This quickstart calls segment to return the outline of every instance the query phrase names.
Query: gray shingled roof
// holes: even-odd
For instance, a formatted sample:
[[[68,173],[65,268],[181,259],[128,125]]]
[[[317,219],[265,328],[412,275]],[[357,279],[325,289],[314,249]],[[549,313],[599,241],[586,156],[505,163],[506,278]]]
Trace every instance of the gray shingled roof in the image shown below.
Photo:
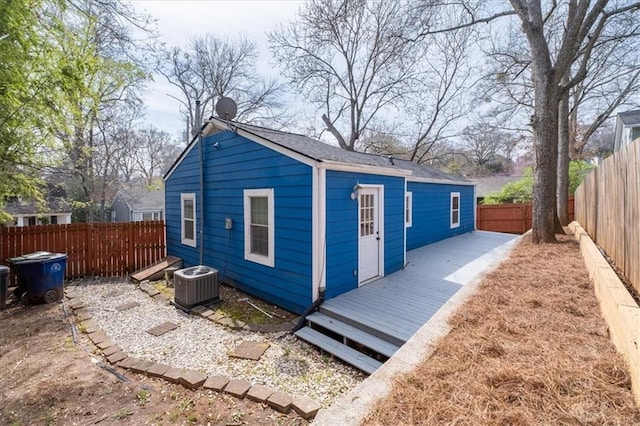
[[[411,171],[414,177],[444,181],[469,183],[470,181],[465,178],[445,173],[427,166],[406,160],[393,159],[393,165],[389,158],[377,155],[348,151],[302,135],[274,130],[240,123],[232,123],[233,126],[302,155],[318,161],[331,161],[340,163],[382,167],[390,169]]]
[[[150,210],[164,210],[164,190],[150,190],[139,188],[121,189],[116,197],[120,198],[128,204],[130,209],[135,211]]]
[[[622,112],[618,114],[618,115],[625,126],[636,125],[640,125],[640,110],[635,110],[633,111]]]
[[[11,200],[6,203],[5,211],[10,214],[15,215],[45,214],[68,213],[72,213],[72,208],[68,201],[61,197],[49,197],[45,199],[45,206],[40,205],[34,201],[23,201]]]

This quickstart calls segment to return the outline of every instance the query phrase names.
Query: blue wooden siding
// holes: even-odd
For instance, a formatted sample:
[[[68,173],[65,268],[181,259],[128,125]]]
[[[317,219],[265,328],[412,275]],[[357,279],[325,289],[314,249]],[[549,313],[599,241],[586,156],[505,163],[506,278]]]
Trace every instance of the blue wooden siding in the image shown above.
[[[413,208],[412,227],[407,228],[407,251],[450,237],[474,230],[474,211],[473,186],[439,184],[429,183],[408,182],[407,191],[412,192]],[[460,192],[460,226],[456,228],[450,228],[450,201],[452,192]]]
[[[222,132],[204,138],[204,153],[205,173],[204,254],[205,264],[218,269],[222,279],[234,283],[247,292],[297,313],[302,312],[312,301],[312,171],[311,167],[230,132]],[[275,225],[275,267],[270,267],[244,260],[244,189],[254,189],[274,187]],[[191,248],[180,243],[180,192],[198,192],[199,179],[198,150],[195,146],[165,183],[167,214],[167,237],[168,253],[183,258],[186,266],[197,264],[199,256],[198,248]],[[233,222],[232,230],[225,229],[225,218],[231,218]],[[212,145],[219,142],[218,149]]]
[[[196,241],[200,240],[197,233],[200,222],[200,204],[201,200],[199,190],[199,157],[198,146],[194,146],[175,170],[173,174],[165,182],[166,237],[167,249],[167,253],[181,258],[185,266],[197,265],[199,261],[199,249],[181,244],[181,193],[194,193],[196,200]]]
[[[350,198],[354,186],[358,183],[384,185],[384,273],[387,275],[402,268],[404,260],[404,178],[345,172],[326,171],[326,254],[327,258],[326,277],[326,297],[333,297],[358,287],[358,201]]]

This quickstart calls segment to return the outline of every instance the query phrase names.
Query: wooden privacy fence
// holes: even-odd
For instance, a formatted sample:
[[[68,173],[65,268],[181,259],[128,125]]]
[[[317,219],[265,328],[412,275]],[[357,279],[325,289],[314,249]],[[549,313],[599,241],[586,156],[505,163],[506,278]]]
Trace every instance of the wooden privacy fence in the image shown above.
[[[532,226],[532,203],[518,203],[516,204],[482,205],[477,205],[476,226],[478,230],[517,234],[522,234],[529,230]],[[568,208],[570,220],[574,219],[574,200],[572,196],[569,200]]]
[[[0,263],[7,265],[6,259],[37,251],[44,251],[67,254],[66,279],[87,276],[122,276],[161,260],[166,254],[164,221],[148,221],[146,222],[108,223],[83,223],[63,225],[48,225],[21,227],[0,227]]]
[[[639,292],[640,289],[640,143],[636,140],[606,160],[586,177],[576,191],[576,219],[591,237],[611,258]]]

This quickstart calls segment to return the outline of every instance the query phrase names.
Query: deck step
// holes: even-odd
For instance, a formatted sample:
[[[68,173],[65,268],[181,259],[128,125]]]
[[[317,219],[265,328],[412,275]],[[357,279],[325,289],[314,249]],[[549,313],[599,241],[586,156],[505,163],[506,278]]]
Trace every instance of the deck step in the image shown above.
[[[335,306],[331,304],[332,300],[329,300],[328,302],[320,306],[319,312],[337,320],[350,325],[399,347],[403,345],[411,336],[407,334],[406,330],[402,331],[397,330],[392,324],[386,323],[383,326],[379,321],[376,323],[372,323],[367,315],[352,309],[348,310],[341,306]]]
[[[389,358],[399,349],[399,346],[385,340],[356,327],[326,315],[320,312],[316,312],[306,317],[307,321],[312,324],[316,324],[320,326],[368,348]]]
[[[305,327],[295,332],[296,336],[318,347],[366,373],[371,374],[377,370],[382,364],[382,363],[358,351],[335,340],[330,337],[308,327]]]

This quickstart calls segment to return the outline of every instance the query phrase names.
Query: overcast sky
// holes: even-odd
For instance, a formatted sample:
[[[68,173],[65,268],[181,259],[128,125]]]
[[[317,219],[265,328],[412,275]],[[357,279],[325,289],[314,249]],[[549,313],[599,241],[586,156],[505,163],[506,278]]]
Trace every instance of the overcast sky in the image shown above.
[[[132,0],[138,12],[147,12],[157,20],[157,26],[161,39],[168,47],[184,45],[190,36],[201,35],[209,32],[219,36],[234,38],[243,35],[256,42],[261,56],[258,63],[258,71],[264,74],[273,73],[272,60],[269,50],[266,33],[272,30],[279,24],[291,21],[303,1],[286,0],[238,1],[170,1]],[[167,82],[165,77],[156,74],[155,81],[149,84],[145,100],[149,123],[176,136],[180,135],[185,127],[179,116],[179,102],[166,94],[179,95],[178,89]]]

